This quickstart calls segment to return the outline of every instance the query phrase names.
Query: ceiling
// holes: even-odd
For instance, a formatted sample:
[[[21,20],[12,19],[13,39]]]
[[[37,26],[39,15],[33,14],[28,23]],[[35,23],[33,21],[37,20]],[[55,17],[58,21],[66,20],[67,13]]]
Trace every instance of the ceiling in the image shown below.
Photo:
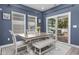
[[[27,6],[35,9],[41,11],[45,11],[49,9],[57,6],[58,5],[60,4],[24,4],[22,5]]]

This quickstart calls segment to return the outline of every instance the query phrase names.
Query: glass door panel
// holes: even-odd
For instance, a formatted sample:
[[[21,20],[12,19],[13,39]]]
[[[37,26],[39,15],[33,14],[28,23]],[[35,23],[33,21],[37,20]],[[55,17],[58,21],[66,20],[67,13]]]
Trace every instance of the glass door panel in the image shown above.
[[[57,18],[58,20],[58,27],[57,34],[57,38],[59,41],[68,43],[68,16],[66,15],[62,16],[61,16]]]
[[[48,19],[48,26],[47,30],[48,28],[48,33],[50,33],[54,35],[56,39],[56,34],[57,30],[56,32],[57,25],[57,21],[56,18],[52,18],[54,17]]]

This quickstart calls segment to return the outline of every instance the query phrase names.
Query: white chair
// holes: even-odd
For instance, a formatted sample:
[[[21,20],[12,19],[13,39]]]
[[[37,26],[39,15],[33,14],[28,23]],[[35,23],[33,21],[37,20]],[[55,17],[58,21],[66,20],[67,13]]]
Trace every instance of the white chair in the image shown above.
[[[18,49],[19,49],[23,47],[27,47],[27,44],[23,44],[18,46],[17,44],[16,37],[16,36],[13,31],[8,31],[11,33],[13,41],[14,51],[15,49],[15,54],[18,54]],[[26,52],[26,49],[25,50]]]

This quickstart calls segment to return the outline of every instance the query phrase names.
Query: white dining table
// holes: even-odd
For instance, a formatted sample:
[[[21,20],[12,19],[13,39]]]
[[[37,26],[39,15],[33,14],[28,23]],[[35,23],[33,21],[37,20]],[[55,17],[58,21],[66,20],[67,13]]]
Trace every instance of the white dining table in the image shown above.
[[[25,42],[32,41],[38,39],[49,37],[49,34],[44,32],[40,32],[42,33],[37,33],[31,34],[25,35],[27,36],[19,35],[20,36],[21,36]]]

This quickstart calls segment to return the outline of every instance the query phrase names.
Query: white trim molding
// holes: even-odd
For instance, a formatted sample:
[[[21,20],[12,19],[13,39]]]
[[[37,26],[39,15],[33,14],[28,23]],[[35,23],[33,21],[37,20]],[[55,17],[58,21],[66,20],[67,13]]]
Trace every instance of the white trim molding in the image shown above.
[[[79,48],[79,45],[71,44],[69,45],[72,47]]]

